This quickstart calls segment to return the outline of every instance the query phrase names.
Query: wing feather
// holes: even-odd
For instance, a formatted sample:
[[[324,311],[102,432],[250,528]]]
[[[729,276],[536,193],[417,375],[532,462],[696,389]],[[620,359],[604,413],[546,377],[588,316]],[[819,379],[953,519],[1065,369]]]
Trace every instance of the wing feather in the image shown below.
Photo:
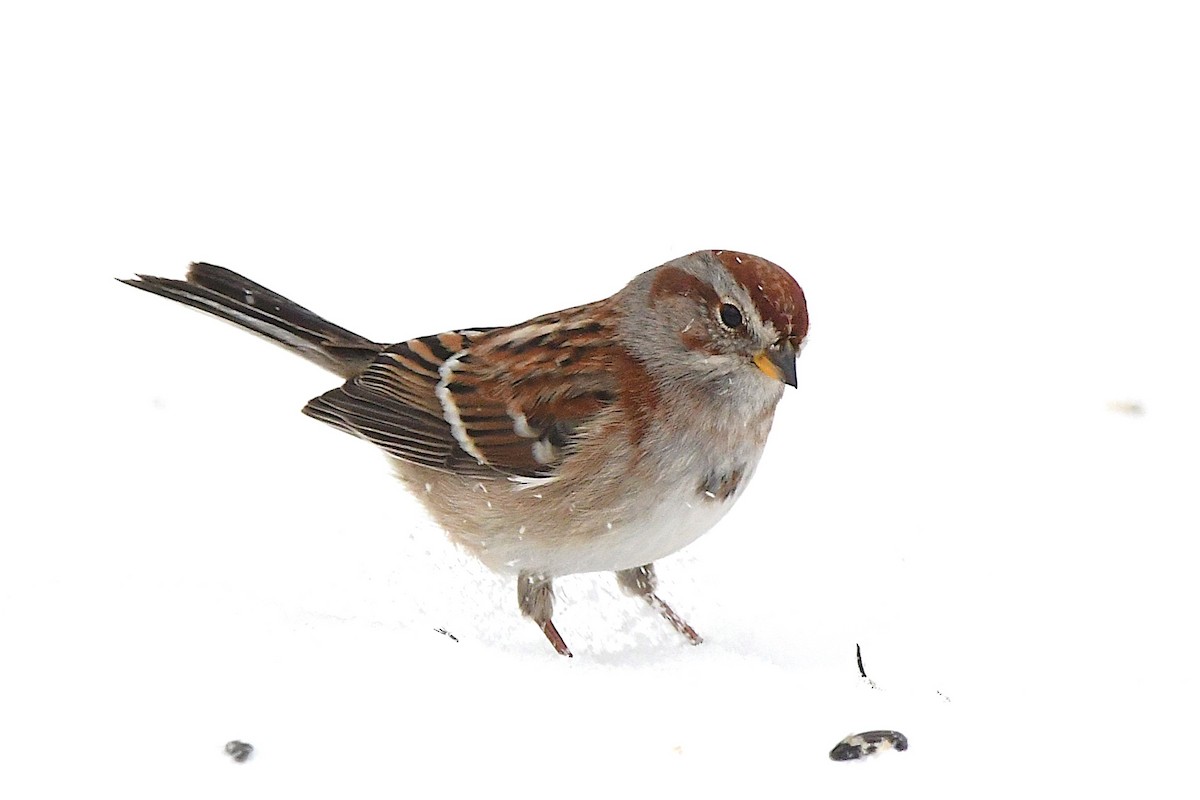
[[[450,332],[403,342],[384,349],[363,373],[306,404],[304,413],[376,444],[396,459],[470,477],[552,478],[563,461],[575,451],[583,426],[617,400],[617,382],[603,344],[613,343],[611,327],[594,322],[598,303],[544,316],[513,327]],[[564,361],[567,349],[577,357]]]

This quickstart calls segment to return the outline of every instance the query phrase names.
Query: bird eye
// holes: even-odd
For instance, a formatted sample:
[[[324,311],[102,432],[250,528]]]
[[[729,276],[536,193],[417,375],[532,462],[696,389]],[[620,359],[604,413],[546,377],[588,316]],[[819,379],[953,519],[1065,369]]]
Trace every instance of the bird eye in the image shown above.
[[[740,327],[743,323],[743,317],[741,312],[735,305],[728,303],[724,303],[721,307],[719,312],[722,323],[729,328],[735,328]]]

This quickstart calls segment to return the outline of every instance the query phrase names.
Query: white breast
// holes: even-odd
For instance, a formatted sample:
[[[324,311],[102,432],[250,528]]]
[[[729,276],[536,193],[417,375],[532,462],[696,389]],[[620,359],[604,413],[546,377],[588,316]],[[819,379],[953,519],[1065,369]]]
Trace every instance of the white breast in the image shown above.
[[[739,487],[726,498],[705,495],[700,489],[708,468],[682,470],[676,475],[663,476],[651,486],[641,487],[631,502],[608,515],[596,513],[581,514],[575,521],[584,525],[586,530],[576,526],[565,536],[548,535],[533,522],[520,536],[493,535],[478,555],[493,568],[504,571],[529,570],[552,576],[589,572],[623,570],[648,564],[679,551],[711,529],[729,510],[752,474],[755,464],[742,462],[745,467]]]
[[[717,524],[733,505],[736,494],[722,501],[696,493],[697,480],[664,495],[644,516],[635,522],[614,524],[613,528],[601,531],[584,546],[560,552],[561,562],[555,566],[555,574],[597,571],[614,571],[636,567],[651,563],[674,553],[690,544]]]

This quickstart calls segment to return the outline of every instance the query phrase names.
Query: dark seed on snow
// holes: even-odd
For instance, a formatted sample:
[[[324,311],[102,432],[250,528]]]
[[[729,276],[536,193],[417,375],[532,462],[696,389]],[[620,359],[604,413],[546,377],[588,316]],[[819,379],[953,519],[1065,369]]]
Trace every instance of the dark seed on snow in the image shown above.
[[[225,746],[225,752],[238,762],[244,762],[250,756],[254,749],[252,745],[236,740],[228,742]]]
[[[837,744],[830,753],[830,759],[837,761],[845,761],[858,759],[872,754],[882,749],[893,748],[898,751],[905,751],[908,747],[908,740],[903,734],[896,731],[886,730],[877,730],[852,735],[847,737]]]

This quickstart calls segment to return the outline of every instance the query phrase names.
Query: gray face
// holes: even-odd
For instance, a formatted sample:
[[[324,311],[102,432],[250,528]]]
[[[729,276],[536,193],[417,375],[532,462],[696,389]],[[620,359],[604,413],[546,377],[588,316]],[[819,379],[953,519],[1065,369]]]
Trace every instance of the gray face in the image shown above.
[[[709,391],[738,391],[777,399],[784,385],[761,371],[753,359],[781,341],[781,335],[772,322],[763,319],[759,302],[711,251],[702,251],[674,260],[639,276],[621,292],[637,298],[627,308],[639,309],[623,318],[620,328],[625,343],[636,356],[673,380],[705,385]]]

